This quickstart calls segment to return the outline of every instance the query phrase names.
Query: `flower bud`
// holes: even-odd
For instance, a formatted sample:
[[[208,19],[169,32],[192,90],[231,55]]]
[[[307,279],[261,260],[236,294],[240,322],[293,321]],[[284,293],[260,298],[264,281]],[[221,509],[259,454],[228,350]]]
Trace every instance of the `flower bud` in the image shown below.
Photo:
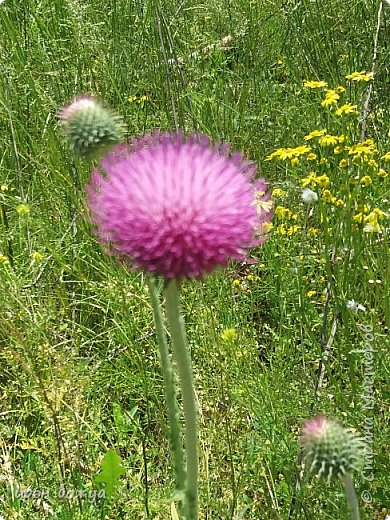
[[[364,448],[362,439],[349,429],[344,428],[339,424],[322,416],[318,416],[315,420],[307,420],[303,427],[301,437],[301,441],[303,456],[303,461],[309,472],[326,478],[330,480],[349,474],[358,469],[363,458]]]
[[[70,104],[62,109],[58,115],[62,123],[64,132],[69,140],[72,150],[84,157],[90,157],[97,152],[101,152],[105,149],[121,141],[124,133],[124,125],[122,119],[110,110],[103,107],[98,101],[91,97],[85,96],[76,99]]]

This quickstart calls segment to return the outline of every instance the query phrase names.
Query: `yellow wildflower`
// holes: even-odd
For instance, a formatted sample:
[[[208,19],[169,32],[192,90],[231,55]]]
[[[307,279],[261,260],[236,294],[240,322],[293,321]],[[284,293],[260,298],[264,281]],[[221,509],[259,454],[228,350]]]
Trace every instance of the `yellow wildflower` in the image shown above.
[[[8,257],[5,255],[1,253],[0,254],[0,263],[8,263],[9,261]]]
[[[336,116],[340,116],[344,114],[356,114],[358,113],[357,109],[357,105],[352,105],[351,103],[347,103],[338,108],[335,112]]]
[[[342,86],[338,86],[335,90],[336,92],[340,94],[341,93],[345,92],[345,88]]]
[[[292,225],[294,226],[290,226],[287,230],[287,234],[291,236],[293,234],[297,232],[301,227],[302,226],[296,225]]]
[[[344,206],[344,201],[342,199],[338,199],[335,201],[335,205],[339,207]]]
[[[310,185],[312,187],[314,187],[316,183],[316,175],[314,172],[310,172],[306,178],[302,179],[301,180],[302,187],[306,187]]]
[[[307,146],[300,146],[295,148],[281,148],[275,151],[268,156],[266,160],[271,160],[275,158],[282,160],[291,160],[307,153],[311,151],[311,147]]]
[[[291,165],[295,166],[295,165],[299,164],[299,159],[297,157],[293,157],[295,158],[291,159]]]
[[[327,202],[331,202],[332,200],[332,196],[330,190],[326,189],[322,192],[322,198]]]
[[[286,235],[287,231],[286,223],[281,225],[277,226],[276,231],[277,234]]]
[[[272,192],[272,196],[276,198],[281,197],[281,198],[285,196],[286,194],[286,192],[279,188],[275,188]]]
[[[29,206],[26,204],[21,204],[16,207],[16,209],[17,213],[22,216],[29,214],[30,210]]]
[[[323,130],[314,130],[304,137],[304,141],[308,141],[316,137],[320,137],[326,134],[327,130],[325,129],[321,129]]]
[[[340,142],[339,140],[339,136],[329,135],[331,134],[326,134],[319,139],[319,144],[322,146],[327,146],[336,145]]]
[[[1,184],[0,189],[0,190],[4,192],[9,190],[9,186],[6,184]]]
[[[373,79],[373,72],[366,73],[366,70],[363,70],[359,72],[354,72],[344,77],[347,79],[356,82],[365,81],[367,82]]]
[[[381,169],[377,172],[377,174],[378,176],[384,178],[385,178],[389,175],[388,174],[385,170]]]
[[[141,104],[145,103],[145,102],[150,100],[150,96],[145,95],[141,95],[143,96],[140,96],[137,102]]]
[[[334,149],[334,154],[338,155],[339,154],[343,152],[344,151],[344,147],[342,146],[336,146]]]
[[[325,188],[325,187],[329,186],[330,181],[328,176],[324,174],[325,175],[323,175],[316,177],[315,182],[320,186]]]
[[[347,148],[349,150],[349,154],[352,155],[356,156],[369,155],[374,155],[379,152],[378,151],[373,140],[371,139],[367,139],[366,141],[357,144]],[[390,161],[390,151],[389,154],[388,158]]]
[[[238,287],[240,284],[240,280],[236,279],[234,279],[232,283],[233,287]]]
[[[327,87],[327,83],[324,81],[313,81],[305,80],[304,83],[304,87],[313,89]]]
[[[307,296],[310,298],[316,295],[318,293],[314,290],[311,290],[307,292]]]
[[[273,228],[273,223],[271,222],[263,222],[261,230],[262,228],[263,233],[269,233]]]
[[[41,253],[35,251],[31,253],[31,257],[34,262],[38,262],[42,261],[44,257]]]
[[[332,89],[328,89],[325,94],[325,99],[320,104],[324,107],[328,107],[333,105],[337,105],[337,103],[340,98],[339,94],[334,90]]]
[[[317,228],[309,228],[308,232],[310,236],[318,236],[320,232],[321,231]]]
[[[292,213],[291,210],[282,206],[277,206],[275,209],[275,214],[277,217],[282,219],[290,217]]]
[[[388,152],[384,155],[383,154],[382,159],[386,160],[386,161],[390,160],[390,151]]]
[[[307,156],[307,160],[312,161],[317,159],[317,155],[314,153],[309,153]]]
[[[378,208],[374,208],[372,212],[373,213],[377,215],[378,215],[379,218],[384,218],[388,216],[387,214]]]
[[[367,159],[367,164],[372,167],[375,168],[379,165],[378,164],[374,159]]]
[[[364,219],[364,217],[363,213],[360,212],[360,213],[354,215],[353,219],[355,222],[362,223]]]
[[[379,232],[381,231],[381,227],[379,223],[379,220],[387,216],[385,213],[378,208],[375,208],[373,211],[366,216],[364,218],[365,225],[363,229],[364,232]]]
[[[360,179],[361,184],[367,187],[368,186],[372,184],[372,179],[368,174]]]

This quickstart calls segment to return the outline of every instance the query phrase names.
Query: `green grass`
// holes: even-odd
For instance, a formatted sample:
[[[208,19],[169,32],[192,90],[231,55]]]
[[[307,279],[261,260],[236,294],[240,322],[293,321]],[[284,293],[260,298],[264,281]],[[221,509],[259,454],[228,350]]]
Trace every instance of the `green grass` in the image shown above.
[[[297,221],[276,219],[269,240],[252,254],[259,262],[244,266],[233,265],[202,280],[183,284],[182,303],[194,367],[200,410],[200,519],[348,519],[341,485],[299,478],[299,429],[306,418],[321,412],[361,431],[366,417],[374,417],[374,481],[365,481],[359,473],[355,479],[358,495],[368,489],[373,502],[361,503],[363,519],[384,518],[389,495],[387,400],[385,389],[389,376],[389,219],[382,219],[383,233],[364,233],[362,224],[353,219],[362,203],[389,213],[389,179],[376,176],[379,167],[388,168],[382,157],[389,149],[387,26],[390,6],[383,4],[366,137],[376,141],[378,167],[350,163],[344,170],[332,149],[309,142],[328,163],[266,161],[266,157],[277,148],[304,145],[303,137],[316,128],[345,135],[349,146],[360,141],[360,121],[355,116],[338,117],[320,105],[324,93],[303,88],[303,79],[326,80],[331,87],[346,86],[341,102],[358,103],[361,115],[369,83],[350,83],[344,79],[350,71],[372,70],[379,0],[268,1],[150,2],[115,0],[23,0],[5,0],[0,6],[0,185],[8,186],[0,191],[0,396],[0,514],[6,519],[94,519],[99,518],[168,519],[174,490],[161,375],[147,287],[142,274],[130,271],[102,253],[92,234],[82,193],[92,167],[73,157],[62,138],[55,113],[76,94],[89,92],[99,96],[124,116],[130,137],[155,128],[197,130],[227,141],[258,163],[260,174],[287,194],[276,202],[297,214]],[[118,497],[108,502],[58,498],[60,486],[90,491],[109,447],[121,455],[125,468]],[[331,193],[346,202],[341,208],[321,199],[310,215],[301,201],[301,180],[312,170],[329,177]],[[364,357],[361,324],[373,326],[375,341],[375,410],[363,410]],[[18,500],[14,490],[26,488],[49,490],[49,498]],[[322,383],[317,389],[323,352],[336,322],[336,330]],[[370,174],[374,182],[368,188],[350,184],[351,176]],[[368,309],[355,315],[345,305],[352,298]],[[282,225],[301,227],[290,235],[282,234]],[[229,340],[222,333],[226,328],[237,331]],[[29,214],[20,214],[20,204],[28,204]],[[309,235],[309,228],[319,229],[318,236]],[[128,99],[147,95],[145,102]]]

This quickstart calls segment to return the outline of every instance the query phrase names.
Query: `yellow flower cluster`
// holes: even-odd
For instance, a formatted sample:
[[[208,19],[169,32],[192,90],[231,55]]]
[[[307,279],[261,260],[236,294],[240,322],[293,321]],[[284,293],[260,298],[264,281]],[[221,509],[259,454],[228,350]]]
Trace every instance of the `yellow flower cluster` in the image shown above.
[[[305,80],[304,83],[304,87],[313,89],[327,87],[327,83],[324,81],[313,81]]]
[[[350,114],[357,115],[358,113],[357,109],[357,105],[352,105],[351,103],[347,103],[338,108],[335,112],[336,116],[340,116],[344,114]]]
[[[359,82],[363,81],[367,82],[373,79],[373,72],[371,72],[367,73],[366,70],[363,70],[359,72],[353,72],[344,77],[348,80]]]
[[[314,130],[304,137],[304,141],[308,141],[314,138],[324,136],[327,132],[326,128],[321,130]]]
[[[145,102],[150,101],[151,97],[147,95],[143,95],[141,96],[130,96],[128,97],[128,101],[129,103],[133,103],[135,102],[139,104],[145,104]]]
[[[356,144],[345,148],[348,150],[348,154],[353,156],[357,158],[364,158],[369,156],[376,155],[378,151],[373,140],[372,139],[368,139],[361,143]],[[389,157],[390,159],[390,154]]]
[[[294,213],[288,208],[286,208],[282,206],[277,206],[275,209],[275,216],[281,219],[290,219],[297,220],[298,218],[298,214]]]
[[[325,94],[325,99],[320,104],[324,107],[329,107],[333,105],[337,105],[337,103],[340,98],[339,94],[333,89],[328,89]]]
[[[31,253],[31,257],[33,261],[38,263],[42,261],[44,257],[42,254],[36,251],[35,251]]]
[[[277,198],[281,198],[285,197],[286,193],[286,192],[279,188],[275,188],[272,192],[272,197]]]
[[[276,227],[276,233],[282,235],[286,235],[290,236],[298,232],[301,227],[302,226],[297,225],[287,226],[286,224],[282,224]]]
[[[369,175],[365,175],[360,179],[360,183],[366,187],[372,184],[372,179]]]
[[[319,144],[322,146],[330,146],[344,143],[345,139],[345,135],[341,135],[339,136],[335,135],[326,134],[319,138]]]
[[[362,212],[358,213],[354,215],[353,220],[358,223],[364,223],[363,232],[381,232],[382,228],[380,224],[380,221],[389,216],[384,212],[378,208],[373,209],[368,215],[364,215],[365,211],[367,207],[365,207]]]
[[[311,147],[307,146],[300,146],[295,148],[281,148],[275,151],[268,156],[267,160],[277,159],[282,160],[290,160],[297,159],[301,156],[311,151]]]
[[[302,187],[305,187],[304,188],[309,186],[313,187],[318,186],[325,188],[325,187],[329,186],[330,181],[328,176],[324,174],[319,176],[317,176],[315,172],[310,172],[307,177],[303,178],[301,181]]]
[[[333,195],[332,194],[329,189],[325,189],[322,194],[322,197],[324,201],[328,203],[333,204],[336,206],[341,207],[339,206],[344,206],[344,201],[341,199],[339,199]]]

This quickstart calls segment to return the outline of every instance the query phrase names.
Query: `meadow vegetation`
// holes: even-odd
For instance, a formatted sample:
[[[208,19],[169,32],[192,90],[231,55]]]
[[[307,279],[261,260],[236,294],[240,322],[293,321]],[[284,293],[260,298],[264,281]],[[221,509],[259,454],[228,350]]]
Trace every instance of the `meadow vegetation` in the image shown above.
[[[161,374],[148,289],[143,276],[103,253],[92,234],[84,193],[93,164],[78,160],[60,134],[57,111],[77,94],[90,93],[104,100],[125,118],[128,137],[155,129],[200,131],[245,153],[271,185],[276,210],[266,243],[251,252],[253,263],[233,264],[199,281],[184,282],[181,299],[194,368],[200,417],[200,518],[217,520],[340,519],[349,518],[341,486],[302,476],[298,435],[304,419],[323,413],[361,432],[366,442],[366,470],[354,478],[364,519],[385,519],[389,505],[389,425],[385,389],[389,379],[390,265],[389,261],[390,199],[389,31],[390,5],[376,0],[256,0],[161,1],[89,0],[5,0],[0,6],[0,516],[6,520],[47,518],[68,519],[170,519],[174,486]],[[111,448],[121,457],[123,469],[116,495],[104,501],[93,496],[104,457]],[[372,327],[373,358],[369,358],[364,331]],[[58,496],[62,488],[86,491],[83,497]],[[46,491],[41,496],[22,498],[20,493],[27,488]]]

